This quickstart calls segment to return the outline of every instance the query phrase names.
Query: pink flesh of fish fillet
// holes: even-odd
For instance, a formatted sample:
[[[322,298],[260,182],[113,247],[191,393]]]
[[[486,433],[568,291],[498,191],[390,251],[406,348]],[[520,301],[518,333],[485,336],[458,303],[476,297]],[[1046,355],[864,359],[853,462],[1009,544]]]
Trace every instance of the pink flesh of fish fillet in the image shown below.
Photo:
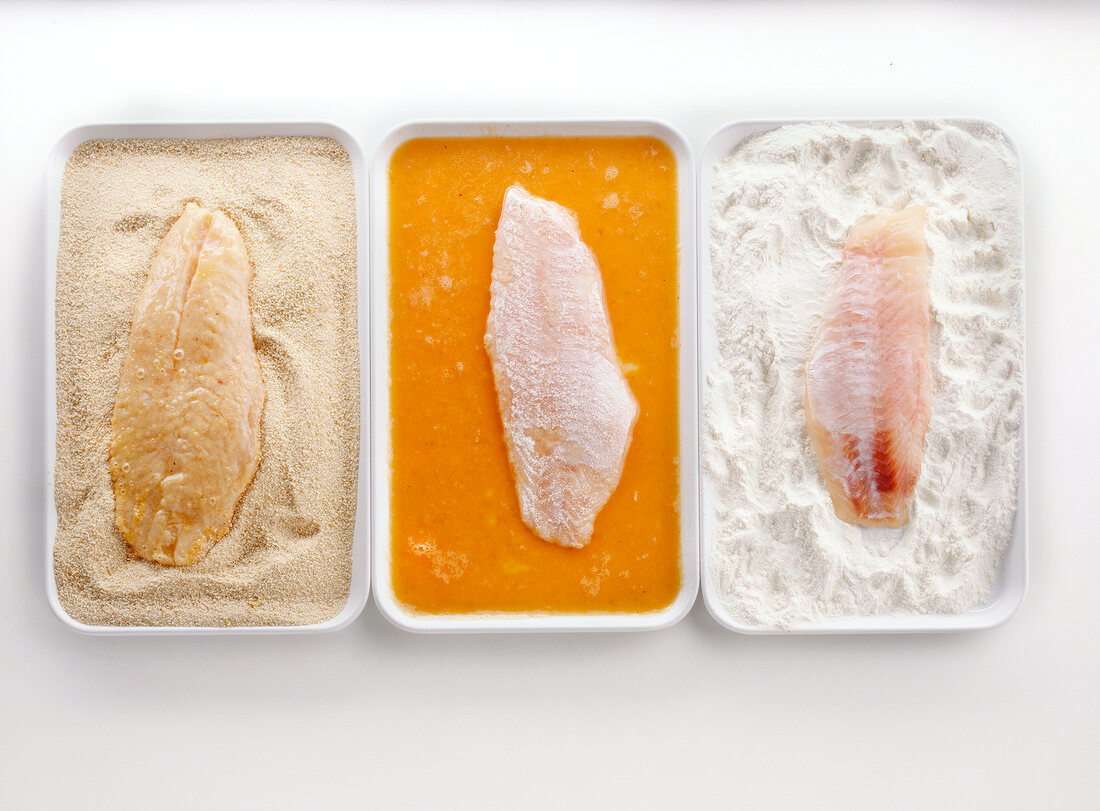
[[[898,527],[909,521],[909,509],[921,467],[923,444],[931,413],[928,357],[929,297],[927,282],[927,252],[924,234],[925,209],[915,206],[898,213],[882,213],[852,227],[845,250],[839,281],[813,346],[806,371],[805,413],[811,440],[838,518],[866,527]]]
[[[541,538],[568,547],[582,547],[591,539],[595,518],[619,482],[639,408],[621,369],[614,345],[602,280],[594,254],[581,240],[577,222],[570,210],[513,186],[507,190],[496,235],[486,347],[491,358],[505,438],[524,522]]]

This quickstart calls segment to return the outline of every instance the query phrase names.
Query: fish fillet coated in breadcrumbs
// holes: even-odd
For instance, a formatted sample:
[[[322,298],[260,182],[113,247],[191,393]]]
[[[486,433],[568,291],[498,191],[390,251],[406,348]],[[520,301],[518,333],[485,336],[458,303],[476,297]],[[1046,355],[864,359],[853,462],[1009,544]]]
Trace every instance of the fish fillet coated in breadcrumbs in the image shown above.
[[[240,232],[226,215],[189,203],[158,249],[136,307],[114,409],[109,461],[115,497],[115,523],[136,556],[160,564],[182,566],[198,563],[229,528],[237,502],[253,478],[260,456],[260,416],[265,393],[252,332],[248,290],[252,271]]]
[[[618,484],[639,410],[616,355],[601,275],[594,254],[582,241],[576,219],[568,209],[514,186],[507,190],[496,234],[489,315],[485,343],[491,360],[507,447],[524,522],[542,539],[568,547],[582,547],[590,541],[596,516]]]
[[[924,437],[932,414],[927,345],[930,319],[924,207],[913,206],[897,213],[885,212],[852,226],[844,252],[839,281],[811,351],[806,371],[805,409],[808,429],[837,516],[844,521],[866,527],[898,527],[908,522],[910,505],[921,468]]]

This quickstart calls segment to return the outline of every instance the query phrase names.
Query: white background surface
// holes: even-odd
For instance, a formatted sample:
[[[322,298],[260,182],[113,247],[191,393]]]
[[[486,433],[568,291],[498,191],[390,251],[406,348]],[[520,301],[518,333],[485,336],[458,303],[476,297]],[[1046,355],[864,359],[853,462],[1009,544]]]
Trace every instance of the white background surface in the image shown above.
[[[1100,740],[1100,540],[1097,536],[1098,267],[1095,247],[1100,16],[1096,6],[1059,3],[667,4],[637,1],[605,4],[517,2],[510,5],[299,3],[0,4],[0,529],[0,808],[663,807],[958,807],[981,808],[1097,807]],[[709,133],[730,119],[793,116],[872,117],[928,115],[990,117],[1016,137],[1025,166],[1031,505],[1031,585],[1021,611],[1000,630],[945,636],[747,638],[722,631],[698,602],[688,619],[668,631],[642,635],[426,637],[389,627],[371,604],[347,631],[314,637],[90,638],[73,634],[49,613],[43,583],[43,464],[44,165],[53,140],[73,125],[114,119],[325,118],[349,128],[369,155],[391,125],[416,117],[657,116],[684,130],[697,154]]]

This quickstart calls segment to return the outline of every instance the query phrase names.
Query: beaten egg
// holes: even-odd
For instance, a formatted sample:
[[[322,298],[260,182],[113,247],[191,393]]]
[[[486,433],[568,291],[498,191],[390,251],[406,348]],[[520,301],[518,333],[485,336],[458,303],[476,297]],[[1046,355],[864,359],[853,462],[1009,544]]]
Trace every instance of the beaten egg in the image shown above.
[[[680,552],[678,365],[678,196],[675,156],[663,140],[647,137],[551,137],[419,138],[400,145],[389,166],[391,520],[392,585],[396,598],[412,610],[426,613],[517,612],[646,612],[669,606],[681,585]],[[596,255],[603,278],[617,352],[640,411],[619,485],[596,519],[592,540],[582,549],[564,548],[538,538],[522,521],[484,338],[489,307],[494,238],[505,190],[515,183],[576,213],[583,239]]]

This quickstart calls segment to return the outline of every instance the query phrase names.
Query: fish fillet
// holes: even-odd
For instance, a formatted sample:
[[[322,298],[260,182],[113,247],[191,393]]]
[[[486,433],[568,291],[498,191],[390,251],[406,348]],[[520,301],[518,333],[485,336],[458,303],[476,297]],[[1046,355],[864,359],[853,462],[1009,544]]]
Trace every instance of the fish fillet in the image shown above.
[[[806,370],[805,413],[811,441],[838,518],[865,527],[900,527],[908,521],[910,504],[921,467],[924,436],[930,420],[931,402],[927,348],[929,324],[929,297],[927,279],[927,249],[924,235],[925,209],[916,205],[898,213],[881,213],[852,227],[844,252],[839,281],[812,348]]]
[[[591,538],[595,518],[619,482],[639,407],[629,388],[615,350],[601,275],[594,255],[582,241],[576,219],[568,209],[514,186],[507,189],[495,241],[490,306],[485,343],[491,359],[505,437],[524,522],[542,539],[569,547],[583,547]]]
[[[236,504],[256,472],[260,449],[260,418],[264,389],[252,334],[248,289],[252,271],[239,230],[226,215],[189,204],[159,246],[135,310],[127,354],[123,364],[113,418],[109,465],[114,488],[116,525],[137,557],[167,565],[190,565],[200,561],[229,527]]]

